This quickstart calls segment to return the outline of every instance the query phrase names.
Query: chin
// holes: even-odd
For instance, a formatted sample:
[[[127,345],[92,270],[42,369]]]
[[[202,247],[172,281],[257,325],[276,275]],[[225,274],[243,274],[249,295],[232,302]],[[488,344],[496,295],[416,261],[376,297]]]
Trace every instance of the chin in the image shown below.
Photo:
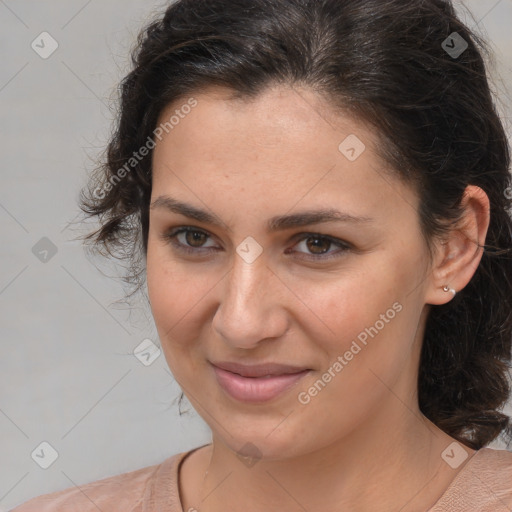
[[[227,435],[223,430],[221,437],[218,433],[214,433],[214,443],[220,442],[226,446],[243,462],[249,467],[255,464],[259,461],[269,460],[280,460],[299,456],[314,450],[314,446],[309,446],[309,442],[304,445],[299,433],[284,430],[278,433],[271,428],[254,432],[249,427],[247,435],[238,435],[237,431],[230,430],[231,436]],[[300,444],[296,441],[300,439]],[[268,432],[272,432],[269,436]]]

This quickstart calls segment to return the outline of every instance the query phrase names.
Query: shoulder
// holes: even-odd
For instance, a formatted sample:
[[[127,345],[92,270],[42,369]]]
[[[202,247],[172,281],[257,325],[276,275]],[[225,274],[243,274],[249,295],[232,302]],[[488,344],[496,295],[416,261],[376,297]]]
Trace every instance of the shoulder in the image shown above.
[[[14,508],[9,512],[99,512],[109,512],[121,510],[125,512],[137,512],[143,509],[139,507],[145,499],[146,490],[152,487],[153,480],[161,473],[163,469],[172,470],[176,463],[184,454],[180,453],[170,457],[161,463],[136,470],[120,474],[86,484],[68,488],[60,491],[35,497]]]
[[[479,456],[474,460],[474,464],[470,467],[469,475],[478,478],[487,483],[492,484],[493,489],[506,490],[512,497],[512,452],[505,450],[499,450],[488,448],[483,448],[477,452]]]
[[[466,483],[460,487],[464,490],[467,499],[472,501],[473,505],[478,504],[474,509],[483,512],[491,511],[495,512],[504,510],[508,511],[512,511],[512,452],[504,450],[499,450],[488,448],[482,448],[477,453],[478,457],[473,457],[473,464],[469,465],[466,473]]]
[[[446,492],[429,512],[456,512],[460,511],[497,512],[512,510],[512,452],[487,448],[482,448],[475,453],[456,477]]]
[[[508,475],[510,475],[512,471],[512,452],[505,450],[496,450],[493,448],[482,448],[477,453],[479,457],[475,457],[475,467],[479,467],[481,469],[488,469],[492,474],[497,473],[501,474],[502,472]]]

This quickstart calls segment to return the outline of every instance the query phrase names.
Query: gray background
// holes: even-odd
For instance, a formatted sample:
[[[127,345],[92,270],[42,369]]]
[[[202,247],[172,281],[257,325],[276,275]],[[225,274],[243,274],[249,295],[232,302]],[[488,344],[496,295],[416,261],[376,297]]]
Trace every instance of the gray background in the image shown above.
[[[0,109],[2,117],[0,211],[0,334],[2,339],[0,365],[0,511],[10,509],[32,497],[161,462],[170,455],[210,442],[209,428],[185,402],[191,413],[180,416],[175,400],[180,392],[168,369],[163,354],[146,367],[132,354],[135,347],[144,339],[158,340],[149,309],[142,303],[131,311],[121,304],[112,304],[125,293],[119,279],[104,277],[117,275],[115,265],[89,259],[76,237],[93,227],[76,224],[78,192],[110,134],[116,84],[128,68],[128,54],[139,28],[166,3],[147,0],[0,0]],[[465,0],[475,19],[462,10],[463,18],[492,41],[498,65],[493,78],[502,113],[510,134],[512,67],[512,0]],[[30,46],[43,30],[50,33],[60,46],[48,59],[42,59]],[[55,462],[45,471],[30,456],[43,440],[50,443],[59,454]],[[35,245],[46,236],[58,251],[44,263],[32,252]]]

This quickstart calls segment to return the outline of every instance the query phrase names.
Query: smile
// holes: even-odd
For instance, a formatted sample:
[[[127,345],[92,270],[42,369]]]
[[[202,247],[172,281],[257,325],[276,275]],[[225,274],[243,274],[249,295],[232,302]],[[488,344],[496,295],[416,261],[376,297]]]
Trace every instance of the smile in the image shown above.
[[[285,373],[278,375],[269,374],[256,377],[243,376],[239,374],[214,366],[213,367],[217,381],[222,389],[231,397],[241,402],[256,403],[260,403],[272,400],[291,388],[305,376],[310,372],[309,368],[295,373]]]

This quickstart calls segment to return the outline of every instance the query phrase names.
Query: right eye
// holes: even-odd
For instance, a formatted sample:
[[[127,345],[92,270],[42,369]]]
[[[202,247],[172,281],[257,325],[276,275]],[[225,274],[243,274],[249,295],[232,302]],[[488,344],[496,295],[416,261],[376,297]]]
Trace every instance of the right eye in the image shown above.
[[[205,252],[209,252],[214,248],[211,246],[205,246],[203,245],[210,236],[208,233],[200,229],[190,226],[184,226],[177,228],[175,228],[163,234],[163,239],[170,241],[173,246],[178,250],[190,254],[197,254],[198,251]]]

